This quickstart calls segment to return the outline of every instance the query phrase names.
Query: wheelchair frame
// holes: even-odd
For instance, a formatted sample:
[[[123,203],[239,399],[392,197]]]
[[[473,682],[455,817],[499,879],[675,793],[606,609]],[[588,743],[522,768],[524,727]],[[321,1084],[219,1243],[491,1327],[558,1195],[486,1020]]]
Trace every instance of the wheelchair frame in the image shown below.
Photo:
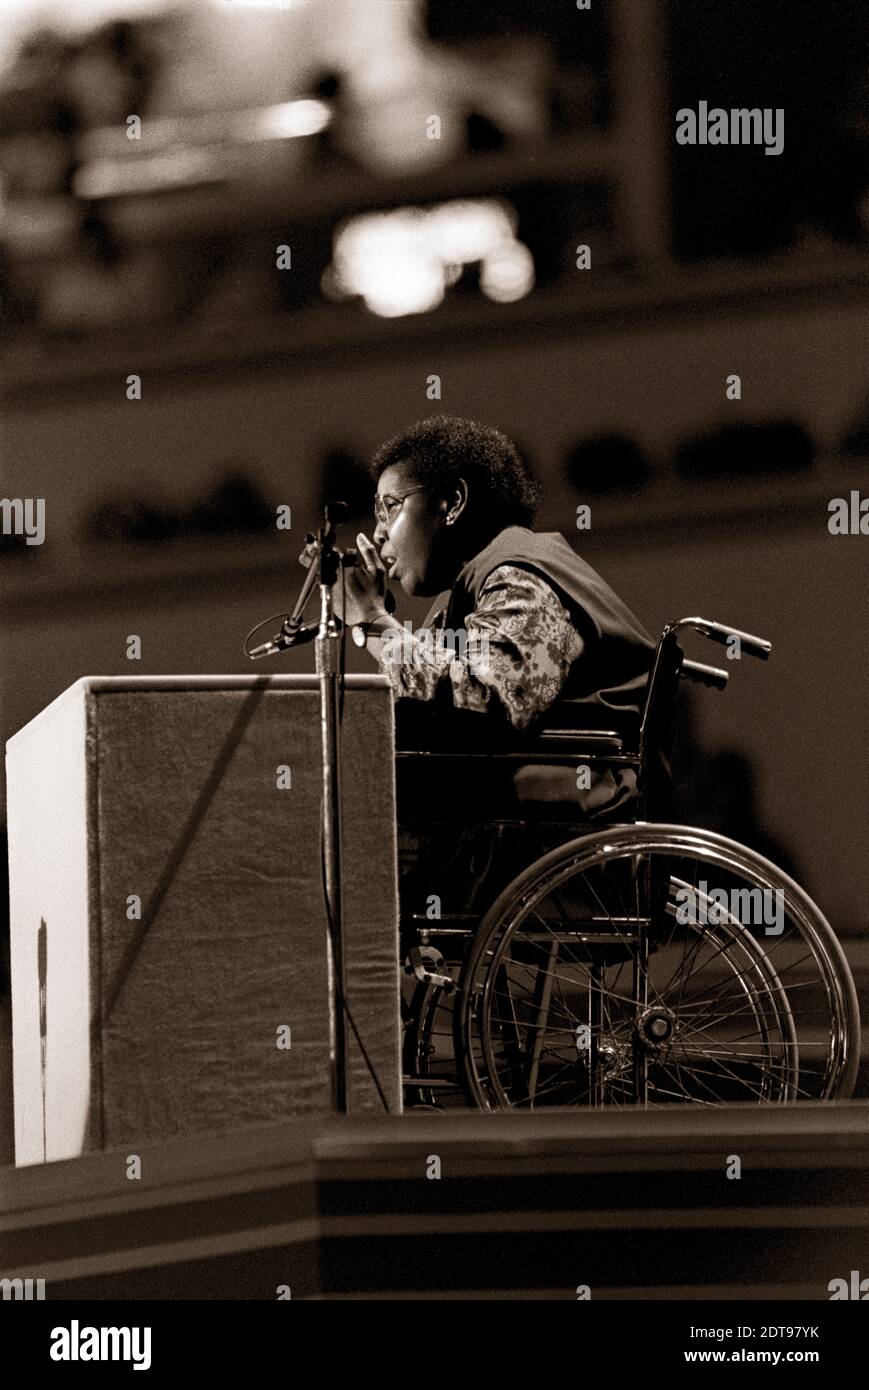
[[[497,1001],[510,971],[531,970],[509,958],[545,937],[551,963],[562,941],[588,950],[589,1051],[582,1061],[586,1104],[653,1103],[667,1092],[652,1079],[668,1044],[674,1057],[677,1015],[650,986],[650,956],[659,946],[652,906],[651,868],[655,856],[680,854],[712,867],[724,864],[763,891],[787,893],[788,909],[803,938],[813,943],[832,1016],[829,1064],[817,1089],[821,1099],[852,1093],[859,1053],[859,1015],[851,972],[828,923],[800,888],[767,861],[733,841],[707,831],[667,824],[657,819],[670,787],[668,763],[679,684],[682,677],[718,690],[727,687],[728,671],[686,659],[678,639],[688,629],[723,645],[738,643],[738,652],[767,660],[772,644],[757,636],[698,617],[687,617],[664,627],[652,660],[635,749],[627,746],[623,734],[613,729],[544,729],[534,751],[484,753],[399,751],[396,758],[407,760],[445,759],[472,767],[484,758],[514,765],[544,764],[635,769],[639,795],[637,820],[579,834],[529,866],[501,892],[486,913],[453,913],[434,923],[415,914],[410,922],[419,942],[409,949],[405,970],[414,983],[405,1029],[405,1093],[426,1108],[438,1108],[437,1095],[455,1092],[457,1084],[424,1068],[433,1012],[451,1000],[454,1057],[466,1103],[488,1110],[536,1102],[545,1024],[519,1019],[511,998],[508,1019]],[[723,1054],[736,1068],[759,1073],[751,1091],[762,1102],[800,1099],[799,1048],[787,994],[765,950],[732,914],[716,933],[693,921],[691,951],[725,960],[739,986],[739,1006],[752,1009],[758,1036],[750,1062]],[[630,935],[609,916],[596,933],[554,930],[550,922],[523,937],[516,913],[548,874],[563,884],[576,864],[587,864],[589,873],[615,856],[642,868],[649,910],[637,912]],[[603,959],[618,947],[632,951],[632,995],[618,994],[625,1020],[605,1020],[607,965],[594,964],[594,948]],[[540,1020],[552,1007],[551,971],[538,971],[533,1018]],[[458,985],[436,943],[465,946]],[[502,1056],[504,1075],[522,1080],[512,1095],[497,1073]],[[696,1087],[676,1099],[708,1104]],[[514,921],[505,957],[503,921],[512,914]],[[577,1074],[569,1056],[560,1070]],[[559,1006],[567,1022],[568,1004],[563,997]],[[489,976],[500,969],[501,989]],[[667,870],[668,885],[681,882]]]

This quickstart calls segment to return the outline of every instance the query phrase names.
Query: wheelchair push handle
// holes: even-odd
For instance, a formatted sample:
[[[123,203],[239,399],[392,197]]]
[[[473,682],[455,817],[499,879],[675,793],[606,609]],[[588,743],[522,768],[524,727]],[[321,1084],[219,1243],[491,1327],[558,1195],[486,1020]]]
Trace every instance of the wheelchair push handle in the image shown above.
[[[768,641],[755,635],[708,620],[698,617],[681,620],[677,627],[691,627],[701,634],[722,645],[726,645],[733,639],[737,639],[741,651],[764,660],[768,659],[773,645]]]
[[[682,663],[680,669],[680,674],[693,682],[719,690],[725,689],[729,679],[729,672],[713,666],[685,659]]]

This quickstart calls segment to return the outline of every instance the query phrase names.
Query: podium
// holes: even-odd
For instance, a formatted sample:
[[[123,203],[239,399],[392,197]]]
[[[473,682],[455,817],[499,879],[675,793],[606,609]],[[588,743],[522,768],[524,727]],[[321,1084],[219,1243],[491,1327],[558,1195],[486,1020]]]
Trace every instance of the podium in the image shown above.
[[[7,742],[7,763],[16,1164],[62,1159],[184,1135],[228,1130],[331,1110],[327,928],[322,880],[320,703],[317,676],[85,678],[77,682]],[[347,1095],[350,1114],[401,1112],[401,1090],[393,702],[385,677],[348,675],[341,728],[344,946],[347,1004],[371,1066],[367,1066],[352,1027],[347,1025]]]

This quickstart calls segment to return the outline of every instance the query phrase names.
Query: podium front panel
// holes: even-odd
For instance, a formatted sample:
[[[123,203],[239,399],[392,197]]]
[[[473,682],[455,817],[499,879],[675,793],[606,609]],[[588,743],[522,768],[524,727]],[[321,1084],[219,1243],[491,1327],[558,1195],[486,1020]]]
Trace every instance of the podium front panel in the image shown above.
[[[190,1133],[237,1128],[331,1109],[327,942],[321,858],[322,772],[317,677],[91,679],[80,681],[9,742],[7,753],[12,931],[16,1162],[56,1159]],[[341,728],[344,939],[348,1005],[390,1110],[398,1113],[401,1098],[392,692],[382,677],[349,676]],[[348,1023],[348,1100],[351,1113],[384,1112],[378,1091]]]

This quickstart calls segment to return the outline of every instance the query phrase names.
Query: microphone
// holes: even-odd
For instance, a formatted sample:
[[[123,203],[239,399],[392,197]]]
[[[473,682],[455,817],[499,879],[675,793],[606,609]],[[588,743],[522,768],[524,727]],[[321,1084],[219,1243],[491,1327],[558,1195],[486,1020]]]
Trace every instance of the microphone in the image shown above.
[[[297,560],[304,568],[309,569],[317,557],[317,542],[313,540],[305,546]],[[341,564],[343,568],[357,568],[360,564],[359,552],[354,548],[349,548],[342,553]]]
[[[259,645],[246,653],[249,659],[258,660],[295,646],[305,644],[318,636],[319,624],[314,624],[304,627],[299,617],[294,620],[290,614],[285,620],[280,631],[270,640]],[[316,574],[312,567],[318,555],[318,543],[313,534],[308,533],[305,546],[299,557],[299,562],[308,572],[294,613],[304,608],[309,594],[316,584]],[[350,548],[340,555],[341,569],[362,567],[361,557],[356,549]],[[386,611],[391,614],[395,611],[395,597],[385,584],[385,575],[381,572],[378,582]],[[330,506],[329,521],[342,520],[341,510],[347,504],[335,503]]]
[[[248,654],[249,658],[254,660],[275,654],[280,651],[298,645],[303,645],[317,637],[319,629],[319,624],[313,624],[306,627],[299,625],[293,626],[286,622],[280,632],[272,639],[252,649]]]

